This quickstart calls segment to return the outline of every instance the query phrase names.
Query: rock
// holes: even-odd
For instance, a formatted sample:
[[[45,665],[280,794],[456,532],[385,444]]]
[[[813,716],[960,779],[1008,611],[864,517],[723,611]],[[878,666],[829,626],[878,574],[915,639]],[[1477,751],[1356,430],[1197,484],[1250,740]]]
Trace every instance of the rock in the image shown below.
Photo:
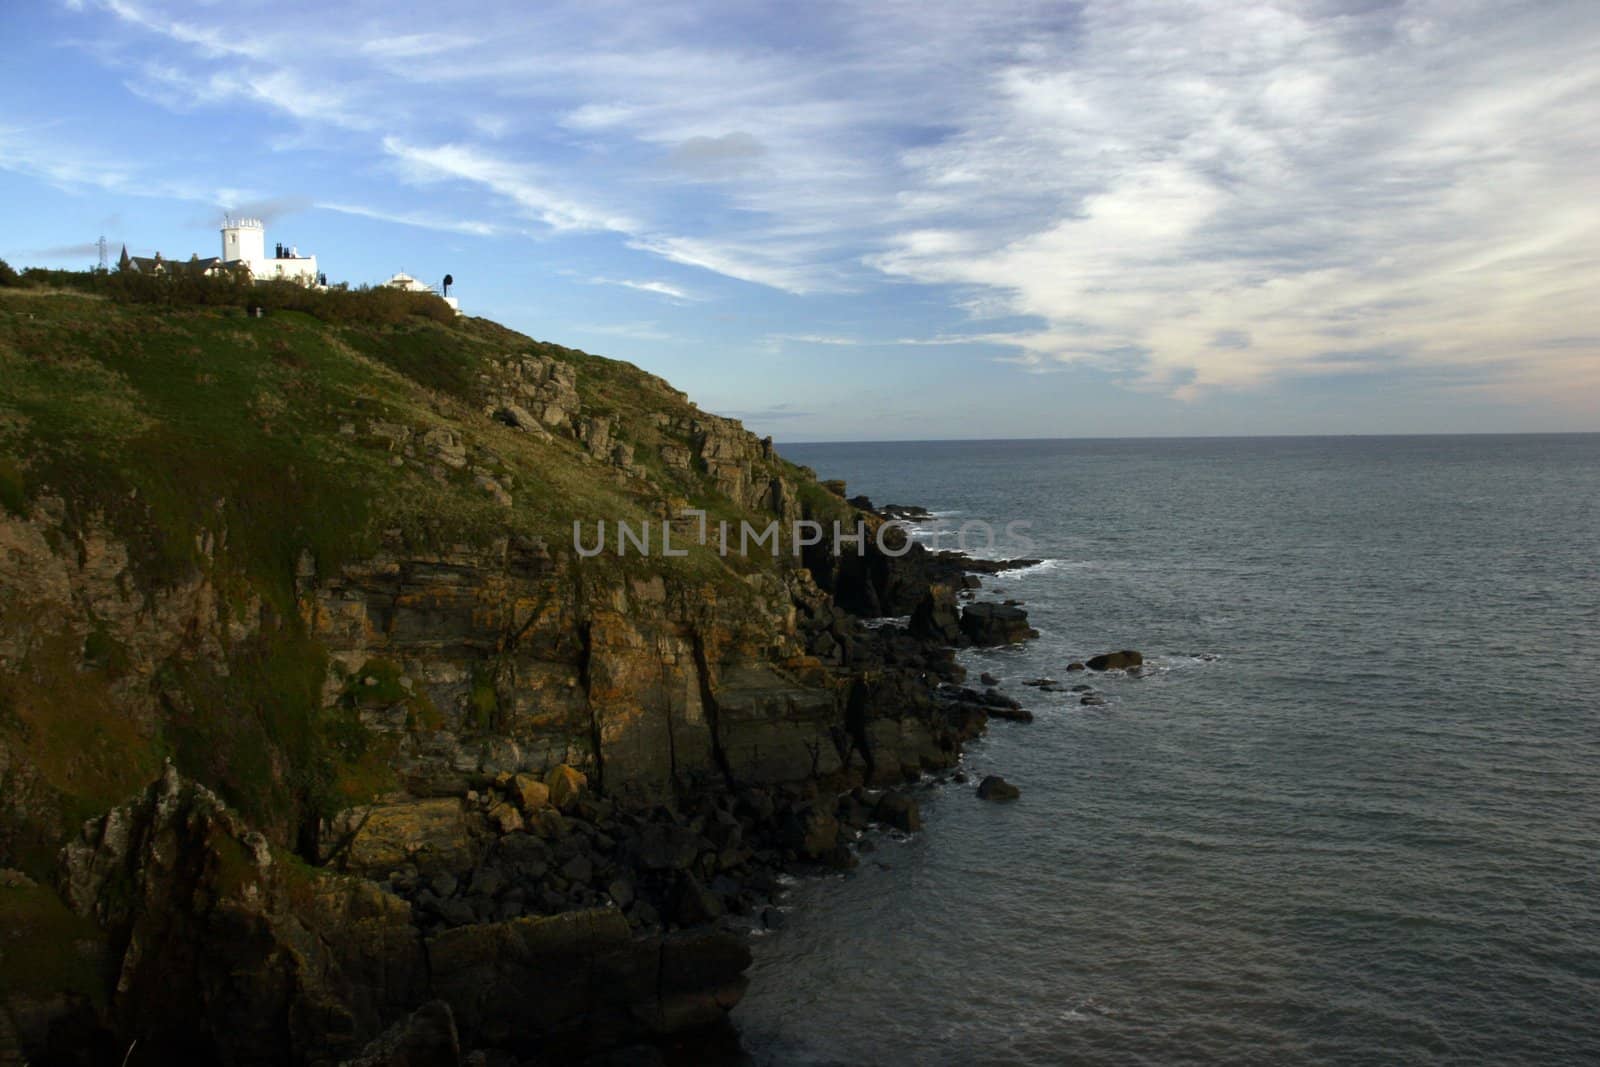
[[[560,869],[562,876],[575,884],[586,885],[593,876],[593,865],[588,857],[583,855],[578,855],[567,861]]]
[[[461,800],[455,798],[434,798],[351,809],[334,818],[330,838],[335,850],[344,845],[343,855],[332,856],[348,870],[377,876],[412,862],[421,870],[458,869],[472,866],[472,848]]]
[[[814,861],[822,861],[830,858],[837,844],[840,823],[834,816],[814,806],[808,806],[791,816],[785,832],[786,843],[803,858]]]
[[[499,422],[525,432],[543,434],[543,428],[532,414],[518,404],[508,403],[496,410],[493,417]]]
[[[1105,705],[1109,702],[1103,695],[1096,693],[1090,693],[1081,697],[1080,701],[1080,705],[1087,706],[1100,706]]]
[[[987,671],[980,674],[980,683],[986,686],[996,686],[1000,684],[1000,680],[995,676]]]
[[[694,875],[685,873],[680,879],[674,892],[670,915],[677,924],[684,927],[696,926],[714,921],[725,913],[723,904],[716,895],[705,888]]]
[[[1035,717],[1031,711],[1020,707],[991,707],[986,710],[989,716],[1015,722],[1028,723],[1033,722]]]
[[[923,829],[918,806],[915,801],[901,792],[891,790],[885,792],[879,800],[874,810],[873,817],[878,821],[905,832],[915,832]]]
[[[552,808],[546,808],[535,813],[525,820],[527,829],[546,841],[555,841],[564,837],[567,831],[567,824],[561,813]]]
[[[626,911],[636,899],[636,893],[635,886],[632,880],[627,878],[619,878],[612,881],[607,888],[607,893],[618,907]]]
[[[344,1067],[453,1067],[462,1063],[462,1054],[453,1014],[448,1004],[439,999],[425,1003],[368,1044],[356,1058],[345,1063]]]
[[[521,812],[512,803],[500,802],[492,805],[487,813],[488,820],[503,834],[519,831],[524,828],[524,821]]]
[[[947,586],[935,585],[929,588],[912,613],[909,622],[909,630],[913,635],[935,641],[952,644],[959,642],[962,635],[962,625],[954,591]]]
[[[1068,664],[1066,668],[1067,672],[1076,672],[1085,670],[1086,668],[1085,664],[1081,662],[1075,661]]]
[[[1020,790],[997,775],[985,776],[977,790],[977,796],[981,799],[995,801],[1004,801],[1017,799],[1020,795]]]
[[[544,783],[548,790],[549,802],[564,813],[569,813],[577,802],[583,788],[587,786],[587,776],[568,765],[562,764],[551,769],[547,774]]]
[[[989,603],[975,603],[967,606],[961,611],[960,630],[974,645],[993,646],[1016,643],[1037,637],[1039,633],[1029,626],[1027,615],[1020,607]]]
[[[242,1064],[337,1062],[353,1056],[424,997],[428,973],[408,904],[370,882],[289,864],[210,791],[180,776],[169,764],[161,778],[137,799],[89,822],[61,854],[63,897],[72,910],[104,931],[109,952],[100,969],[107,978],[100,1039],[121,1052],[136,1040],[153,1062],[194,1062],[185,1053],[207,1048],[207,1061]]]
[[[511,788],[524,814],[531,814],[549,806],[551,802],[551,790],[547,785],[530,775],[524,774],[515,774],[510,781]]]
[[[447,466],[456,469],[463,469],[467,464],[467,454],[466,447],[457,434],[448,429],[441,427],[427,431],[422,437],[422,443],[427,450]]]
[[[1088,669],[1096,671],[1123,670],[1141,665],[1143,661],[1142,653],[1134,650],[1122,650],[1122,651],[1103,654],[1092,657],[1087,662]]]
[[[682,870],[694,863],[699,851],[697,834],[686,828],[670,824],[652,823],[641,831],[635,850],[637,861],[641,866],[649,870]]]
[[[723,931],[699,930],[678,935],[635,937],[622,911],[607,908],[459,927],[438,934],[427,942],[435,993],[452,1006],[464,1045],[508,1050],[544,1063],[552,1047],[608,1047],[716,1023],[739,1001],[746,984],[742,973],[751,960],[743,940]]]

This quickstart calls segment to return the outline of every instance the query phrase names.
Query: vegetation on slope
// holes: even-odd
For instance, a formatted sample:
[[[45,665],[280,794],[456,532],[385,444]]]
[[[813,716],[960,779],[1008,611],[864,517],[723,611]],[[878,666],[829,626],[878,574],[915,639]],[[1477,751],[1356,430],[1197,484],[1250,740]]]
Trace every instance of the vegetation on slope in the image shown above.
[[[41,518],[43,507],[64,509],[48,535],[80,546],[95,528],[108,528],[130,550],[137,595],[150,595],[198,573],[207,575],[236,614],[263,603],[278,622],[229,647],[222,670],[202,659],[171,661],[151,680],[125,678],[125,653],[109,633],[38,640],[21,663],[0,663],[0,748],[26,753],[50,794],[33,809],[56,811],[54,826],[0,811],[0,863],[41,871],[68,828],[133,791],[169,756],[263,826],[283,829],[387,788],[386,762],[358,726],[359,696],[322,707],[325,653],[303,633],[294,598],[297,567],[324,578],[396,537],[417,553],[520,536],[569,545],[574,520],[645,521],[689,503],[722,517],[747,517],[702,468],[669,469],[657,458],[662,444],[682,440],[681,422],[701,416],[678,391],[630,365],[539,342],[485,321],[436,315],[428,304],[371,293],[316,293],[292,287],[30,271],[0,292],[0,505],[10,516]],[[635,446],[640,471],[627,476],[590,458],[573,438],[520,432],[484,416],[483,382],[501,362],[533,355],[573,366],[585,412],[612,417],[617,437]],[[695,549],[684,559],[598,557],[587,567],[664,572],[713,583],[731,600],[749,594],[738,575],[762,564]],[[135,680],[159,694],[164,717],[155,733],[129,719],[116,694]],[[417,442],[440,430],[469,449],[470,464],[442,466]],[[810,510],[834,506],[812,483],[800,487]],[[774,456],[769,474],[805,477]],[[509,490],[509,503],[484,490],[485,478]],[[0,594],[0,628],[8,624],[6,598]],[[250,304],[272,309],[260,318],[247,313]],[[404,443],[383,428],[405,428]]]

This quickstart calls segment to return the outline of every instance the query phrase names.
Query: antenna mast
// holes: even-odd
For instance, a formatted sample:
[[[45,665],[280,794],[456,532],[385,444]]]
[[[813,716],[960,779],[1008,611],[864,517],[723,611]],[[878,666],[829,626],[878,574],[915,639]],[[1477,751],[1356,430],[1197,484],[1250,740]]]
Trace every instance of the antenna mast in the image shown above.
[[[108,271],[108,243],[106,237],[102,234],[96,242],[96,246],[98,253],[98,268],[101,273]]]

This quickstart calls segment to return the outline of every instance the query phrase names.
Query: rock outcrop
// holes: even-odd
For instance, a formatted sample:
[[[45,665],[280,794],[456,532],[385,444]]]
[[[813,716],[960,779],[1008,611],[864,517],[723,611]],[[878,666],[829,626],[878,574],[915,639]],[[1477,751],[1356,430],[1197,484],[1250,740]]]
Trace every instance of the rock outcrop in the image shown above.
[[[961,633],[973,644],[980,646],[993,646],[1017,643],[1038,637],[1038,631],[1029,626],[1026,612],[1021,607],[986,602],[967,605],[962,611],[960,622]]]

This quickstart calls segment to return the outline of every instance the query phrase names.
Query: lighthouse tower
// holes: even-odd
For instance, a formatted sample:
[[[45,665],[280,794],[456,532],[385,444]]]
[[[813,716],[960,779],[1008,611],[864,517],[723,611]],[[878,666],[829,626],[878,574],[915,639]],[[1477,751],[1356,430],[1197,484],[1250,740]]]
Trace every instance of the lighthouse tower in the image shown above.
[[[255,281],[286,280],[309,286],[317,286],[320,279],[316,256],[301,256],[295,247],[278,244],[270,258],[266,255],[263,223],[260,219],[225,216],[221,230],[223,264],[241,265],[247,268]]]
[[[265,261],[264,226],[260,219],[250,218],[235,218],[225,216],[222,228],[222,259],[224,263],[242,261],[254,268]]]

